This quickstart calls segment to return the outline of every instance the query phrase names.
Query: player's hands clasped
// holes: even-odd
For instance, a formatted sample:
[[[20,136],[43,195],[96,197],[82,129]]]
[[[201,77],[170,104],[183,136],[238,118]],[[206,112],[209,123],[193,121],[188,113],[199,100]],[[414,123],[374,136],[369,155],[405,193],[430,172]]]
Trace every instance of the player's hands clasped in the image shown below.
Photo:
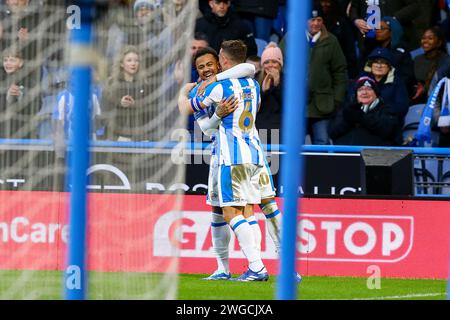
[[[227,100],[222,100],[219,104],[216,110],[216,115],[221,118],[223,118],[227,116],[233,112],[238,108],[239,104],[239,100],[235,96],[231,96],[226,99]]]

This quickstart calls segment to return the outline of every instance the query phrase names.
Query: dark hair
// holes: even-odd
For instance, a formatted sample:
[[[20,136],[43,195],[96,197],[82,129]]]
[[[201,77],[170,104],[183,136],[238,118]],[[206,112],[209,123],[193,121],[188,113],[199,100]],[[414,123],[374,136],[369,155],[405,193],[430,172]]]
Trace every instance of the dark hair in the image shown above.
[[[219,57],[217,53],[213,48],[209,47],[205,47],[198,50],[196,54],[195,53],[193,60],[195,66],[195,64],[197,59],[205,55],[209,54],[213,55],[216,60],[219,61]]]
[[[256,55],[252,55],[246,58],[248,59],[245,60],[249,60],[255,62],[261,62],[261,57]]]
[[[245,62],[247,54],[247,47],[243,41],[241,40],[227,40],[229,41],[224,41],[221,45],[221,49],[224,51],[228,58],[235,62],[240,63],[241,63]]]
[[[425,30],[423,33],[423,35],[427,32],[429,31],[433,33],[438,39],[441,43],[441,45],[436,49],[444,53],[448,53],[447,44],[446,38],[444,32],[439,27],[435,26]]]
[[[209,43],[208,37],[205,33],[201,32],[195,32],[194,37],[195,40],[203,41],[207,41],[205,42]]]

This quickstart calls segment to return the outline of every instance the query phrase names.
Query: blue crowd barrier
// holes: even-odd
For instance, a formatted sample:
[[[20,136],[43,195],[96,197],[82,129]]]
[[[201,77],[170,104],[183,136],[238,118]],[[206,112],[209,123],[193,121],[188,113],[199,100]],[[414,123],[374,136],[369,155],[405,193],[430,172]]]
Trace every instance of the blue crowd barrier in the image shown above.
[[[450,156],[450,148],[403,147],[381,146],[383,147],[363,146],[346,146],[324,145],[305,145],[301,148],[303,152],[318,153],[359,153],[363,150],[371,149],[386,150],[411,150],[416,155]],[[106,141],[91,141],[89,145],[92,147],[129,148],[144,148],[172,149],[182,147],[187,150],[208,150],[212,143],[193,142],[181,143],[172,141],[166,142],[162,142],[142,141],[138,142],[132,141]],[[10,145],[31,146],[54,146],[54,140],[28,139],[0,139],[0,145],[6,146]],[[283,153],[285,150],[285,146],[276,144],[268,145],[263,145],[264,150],[271,152],[279,152]]]

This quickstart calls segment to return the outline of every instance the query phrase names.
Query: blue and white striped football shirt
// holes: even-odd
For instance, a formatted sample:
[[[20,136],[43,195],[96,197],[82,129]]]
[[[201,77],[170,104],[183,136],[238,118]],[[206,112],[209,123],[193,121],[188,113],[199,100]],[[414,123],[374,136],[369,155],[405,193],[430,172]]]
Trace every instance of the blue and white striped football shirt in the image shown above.
[[[217,143],[216,147],[219,158],[219,164],[223,164],[227,166],[242,164],[247,164],[264,165],[264,159],[263,151],[258,133],[255,127],[255,122],[260,101],[260,87],[257,81],[251,78],[242,78],[238,79],[229,79],[214,83],[207,87],[203,95],[197,97],[198,101],[202,102],[207,108],[215,106],[224,99],[233,96],[237,97],[239,100],[238,108],[231,114],[223,118],[219,127],[219,131],[216,135]]]

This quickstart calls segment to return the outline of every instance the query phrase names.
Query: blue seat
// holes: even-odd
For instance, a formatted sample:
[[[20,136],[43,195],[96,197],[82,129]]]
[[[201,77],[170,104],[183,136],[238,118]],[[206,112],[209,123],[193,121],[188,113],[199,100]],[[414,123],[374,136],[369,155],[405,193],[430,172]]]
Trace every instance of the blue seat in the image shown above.
[[[418,48],[414,50],[410,51],[411,58],[414,60],[416,57],[422,54],[424,54],[424,50],[420,47],[421,48]]]
[[[415,135],[420,123],[423,110],[426,105],[424,104],[418,104],[416,105],[410,106],[407,114],[404,119],[404,125],[402,131],[403,141],[410,141]],[[437,147],[439,140],[439,132],[433,131],[431,133],[431,143],[425,143],[425,147]]]
[[[264,39],[255,38],[256,43],[258,51],[258,56],[261,57],[263,52],[265,48],[268,45],[267,41],[263,40]]]
[[[402,131],[403,137],[403,141],[407,141],[412,140],[419,125],[422,113],[425,106],[425,104],[418,104],[409,107],[408,112],[405,117],[404,120],[404,125]]]

